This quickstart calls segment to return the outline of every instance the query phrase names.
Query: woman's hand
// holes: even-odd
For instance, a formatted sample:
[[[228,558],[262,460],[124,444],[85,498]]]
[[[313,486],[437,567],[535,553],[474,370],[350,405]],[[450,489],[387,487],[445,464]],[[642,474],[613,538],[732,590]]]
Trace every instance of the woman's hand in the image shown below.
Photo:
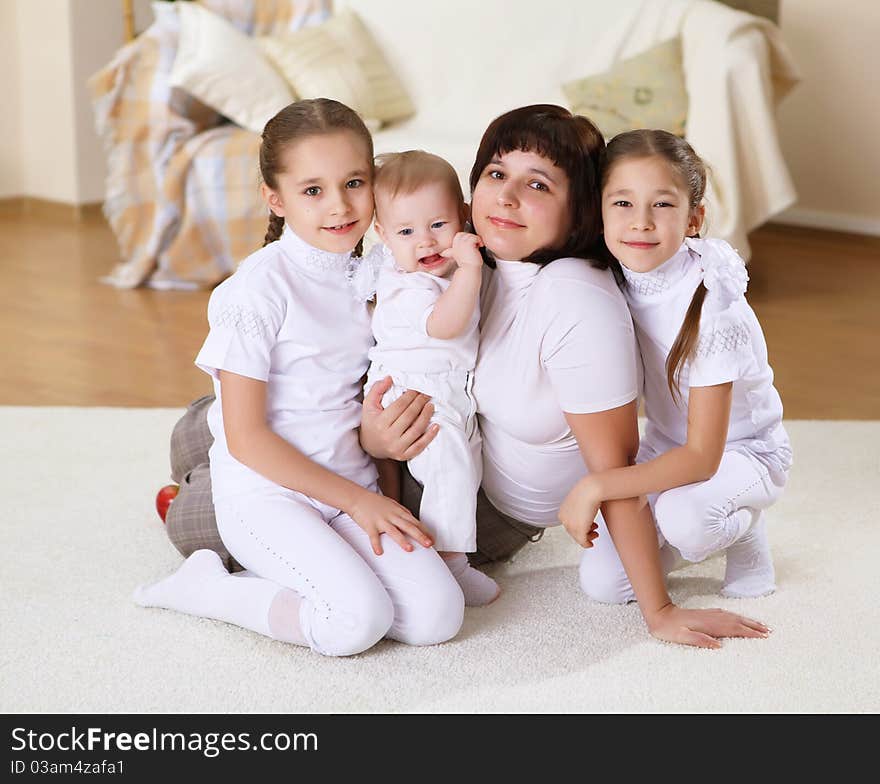
[[[578,482],[567,495],[559,510],[559,519],[571,537],[584,548],[592,547],[594,539],[598,537],[597,526],[595,522],[602,500],[598,495],[596,485],[592,477],[588,475]]]
[[[414,548],[407,536],[427,547],[433,545],[433,540],[422,528],[419,522],[405,507],[393,500],[376,493],[364,490],[346,512],[368,535],[374,552],[378,557],[383,554],[380,538],[381,534],[388,534],[404,551],[411,552]]]
[[[429,423],[435,409],[428,396],[410,389],[385,409],[382,405],[382,398],[392,385],[392,377],[386,377],[372,386],[363,402],[360,432],[360,442],[363,449],[373,457],[379,459],[390,458],[400,461],[406,461],[422,452],[439,431],[439,425]]]
[[[763,623],[719,609],[700,609],[692,610],[684,609],[670,603],[646,618],[650,633],[657,639],[680,644],[713,649],[723,647],[718,638],[735,637],[766,638],[771,630]]]

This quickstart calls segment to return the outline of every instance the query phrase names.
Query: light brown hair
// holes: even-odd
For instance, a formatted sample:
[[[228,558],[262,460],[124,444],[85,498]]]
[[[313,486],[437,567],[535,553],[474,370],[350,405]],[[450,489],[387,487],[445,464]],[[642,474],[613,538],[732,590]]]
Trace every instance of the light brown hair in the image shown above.
[[[615,164],[625,159],[658,157],[667,162],[674,176],[687,193],[690,210],[695,210],[701,205],[705,193],[708,168],[686,140],[665,130],[639,129],[618,134],[608,144],[601,158],[600,169],[601,174],[600,187],[604,189]],[[684,364],[692,356],[697,344],[702,306],[706,293],[706,287],[701,282],[694,293],[681,327],[666,360],[667,384],[674,399],[680,399],[679,375]]]
[[[465,203],[458,175],[452,165],[439,156],[420,150],[411,150],[402,152],[377,155],[374,182],[374,191],[378,218],[380,199],[384,197],[394,198],[399,195],[409,195],[430,184],[440,183],[446,187],[463,212]]]
[[[598,184],[598,169],[599,157],[605,145],[603,135],[587,117],[573,114],[563,107],[549,104],[539,104],[514,109],[494,119],[482,137],[470,176],[470,187],[473,192],[485,168],[494,158],[513,151],[533,152],[550,160],[565,172],[569,180],[569,197],[572,231],[562,247],[539,249],[524,261],[545,264],[558,258],[569,257],[585,258],[596,267],[607,268],[610,263],[605,259],[597,259],[595,251],[601,228],[600,194]],[[488,258],[486,263],[495,266]]]
[[[259,166],[264,183],[273,190],[278,190],[277,176],[284,171],[282,157],[288,145],[307,137],[342,131],[351,131],[366,144],[367,159],[372,167],[373,153],[373,142],[369,131],[357,113],[346,105],[332,99],[318,98],[296,101],[281,110],[267,122],[262,133],[259,155]],[[284,217],[276,215],[270,211],[269,224],[264,240],[264,246],[280,238],[284,227]],[[362,253],[362,240],[354,250],[355,256]]]

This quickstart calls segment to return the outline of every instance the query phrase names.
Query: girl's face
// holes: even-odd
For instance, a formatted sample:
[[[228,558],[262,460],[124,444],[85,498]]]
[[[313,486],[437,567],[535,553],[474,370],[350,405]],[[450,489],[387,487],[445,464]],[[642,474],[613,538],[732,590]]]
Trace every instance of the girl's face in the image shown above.
[[[563,246],[571,230],[571,210],[569,202],[569,180],[565,171],[543,156],[533,152],[515,150],[493,158],[482,172],[473,192],[471,211],[474,229],[494,256],[503,260],[521,260],[541,249]]]
[[[282,154],[283,170],[277,176],[277,191],[263,185],[263,195],[273,213],[281,217],[301,239],[315,247],[328,252],[343,253],[352,251],[368,229],[373,214],[372,166],[365,142],[352,132],[344,131],[308,136],[289,145]]]
[[[602,211],[604,236],[607,247],[623,266],[635,272],[650,272],[675,255],[686,236],[695,236],[701,228],[704,214],[704,207],[690,208],[689,194],[668,162],[659,156],[637,158],[624,158],[614,164],[602,193]]]

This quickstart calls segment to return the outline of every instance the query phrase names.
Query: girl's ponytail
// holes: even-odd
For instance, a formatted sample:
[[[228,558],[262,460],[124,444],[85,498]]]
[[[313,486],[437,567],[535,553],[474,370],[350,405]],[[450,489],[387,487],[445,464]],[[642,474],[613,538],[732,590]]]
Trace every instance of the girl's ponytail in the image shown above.
[[[264,240],[264,246],[279,239],[283,232],[285,221],[284,217],[276,215],[275,213],[270,211],[269,224]]]
[[[695,291],[688,309],[683,323],[666,360],[667,382],[674,401],[680,401],[681,395],[678,381],[682,366],[692,354],[698,341],[701,312],[707,289],[702,281]]]

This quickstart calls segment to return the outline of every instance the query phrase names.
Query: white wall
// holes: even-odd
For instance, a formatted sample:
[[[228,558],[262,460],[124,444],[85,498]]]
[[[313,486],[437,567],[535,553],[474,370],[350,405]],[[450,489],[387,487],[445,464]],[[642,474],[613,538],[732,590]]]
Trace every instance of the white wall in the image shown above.
[[[778,116],[782,148],[799,195],[798,204],[784,215],[784,221],[880,235],[880,144],[877,139],[880,126],[880,3],[876,0],[782,0],[780,22],[784,37],[802,73],[803,80],[781,104]]]
[[[121,0],[0,0],[0,78],[4,107],[0,115],[0,131],[3,141],[0,157],[0,197],[21,195],[74,204],[100,202],[104,197],[105,157],[102,144],[95,131],[87,79],[108,61],[124,41]],[[142,31],[152,19],[148,0],[136,0],[136,28]]]
[[[20,75],[18,45],[17,4],[0,0],[0,95],[5,108],[0,113],[0,185],[0,198],[18,195],[22,192],[23,182],[22,164],[20,151],[21,143],[20,127],[21,123]]]

